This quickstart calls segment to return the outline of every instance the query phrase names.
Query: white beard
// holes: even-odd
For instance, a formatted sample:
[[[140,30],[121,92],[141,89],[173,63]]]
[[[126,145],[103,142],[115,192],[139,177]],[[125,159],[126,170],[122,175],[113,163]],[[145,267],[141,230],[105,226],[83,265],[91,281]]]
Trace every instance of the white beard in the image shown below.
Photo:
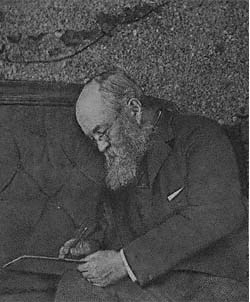
[[[137,170],[137,162],[136,162],[128,157],[113,156],[109,154],[105,154],[106,156],[106,166],[107,170],[106,181],[106,185],[112,190],[116,190],[123,186],[125,186],[132,182],[135,179]]]
[[[152,127],[146,126],[148,127],[143,128],[136,124],[132,123],[128,120],[124,120],[122,125],[120,128],[119,138],[111,146],[105,153],[107,174],[106,177],[106,184],[111,190],[116,190],[133,182],[137,175],[137,171],[138,165],[142,159],[148,147],[149,137],[152,131]]]

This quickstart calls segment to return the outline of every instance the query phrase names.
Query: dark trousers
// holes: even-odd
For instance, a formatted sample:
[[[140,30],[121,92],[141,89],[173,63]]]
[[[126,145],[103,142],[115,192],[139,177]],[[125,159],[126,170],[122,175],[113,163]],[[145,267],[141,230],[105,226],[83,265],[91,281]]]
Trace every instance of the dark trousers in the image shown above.
[[[22,273],[0,270],[0,302],[53,302],[55,297],[55,293],[58,281],[58,277],[54,276],[41,275],[29,273]]]
[[[114,285],[104,288],[94,286],[82,278],[80,273],[71,271],[63,276],[58,286],[55,302],[248,302],[248,290],[246,286],[239,282],[229,279],[210,276],[205,274],[188,272],[173,272],[163,279],[153,283],[152,285],[142,288],[137,284],[127,278]]]

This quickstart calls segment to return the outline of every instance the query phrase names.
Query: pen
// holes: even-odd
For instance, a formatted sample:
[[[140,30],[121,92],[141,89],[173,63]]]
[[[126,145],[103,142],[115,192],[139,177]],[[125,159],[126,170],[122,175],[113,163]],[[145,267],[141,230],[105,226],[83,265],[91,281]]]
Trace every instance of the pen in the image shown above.
[[[81,225],[81,226],[76,235],[75,241],[73,242],[72,247],[75,247],[83,238],[84,240],[84,233],[85,235],[88,229],[88,227],[84,227],[84,225]]]
[[[74,237],[75,237],[75,239],[71,244],[70,248],[67,254],[64,255],[64,257],[66,256],[70,256],[71,254],[70,250],[71,248],[75,248],[80,241],[85,239],[90,235],[96,230],[96,224],[92,225],[91,227],[87,227],[86,224],[81,224],[80,228],[77,230]]]
[[[69,249],[67,254],[66,254],[61,258],[65,258],[67,256],[71,258],[71,254],[70,249],[76,247],[77,244],[84,238],[84,234],[87,232],[88,228],[83,225],[81,225],[80,229],[77,231],[75,240],[74,240]]]

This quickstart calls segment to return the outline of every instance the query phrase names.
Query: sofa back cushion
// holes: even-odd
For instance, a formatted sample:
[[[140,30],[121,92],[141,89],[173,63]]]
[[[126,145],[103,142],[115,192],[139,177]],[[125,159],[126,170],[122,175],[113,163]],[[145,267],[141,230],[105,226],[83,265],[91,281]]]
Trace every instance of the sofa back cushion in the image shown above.
[[[95,218],[96,208],[99,201],[103,184],[103,159],[97,151],[83,134],[76,121],[74,111],[74,105],[81,88],[80,85],[65,85],[48,83],[1,82],[0,87],[0,243],[0,263],[23,254],[56,255],[61,244],[66,240],[71,237],[75,229],[79,227],[81,223],[91,223]]]

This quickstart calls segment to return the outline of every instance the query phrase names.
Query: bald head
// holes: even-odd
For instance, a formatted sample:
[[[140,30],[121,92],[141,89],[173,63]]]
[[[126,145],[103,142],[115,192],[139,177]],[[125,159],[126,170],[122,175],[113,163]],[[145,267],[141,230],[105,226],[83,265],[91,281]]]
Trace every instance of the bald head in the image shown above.
[[[113,121],[122,110],[126,107],[132,107],[130,100],[137,100],[140,106],[140,100],[142,96],[142,91],[139,86],[124,73],[125,72],[107,72],[100,75],[95,78],[86,85],[82,91],[77,101],[76,108],[76,114],[77,120],[82,129],[85,134],[90,135],[92,130],[101,123],[113,122]]]
[[[93,80],[85,86],[80,95],[77,101],[76,106],[76,117],[79,124],[83,131],[87,135],[91,135],[91,131],[100,123],[112,119],[112,113],[110,109],[104,102],[100,89],[100,85],[97,81]]]

